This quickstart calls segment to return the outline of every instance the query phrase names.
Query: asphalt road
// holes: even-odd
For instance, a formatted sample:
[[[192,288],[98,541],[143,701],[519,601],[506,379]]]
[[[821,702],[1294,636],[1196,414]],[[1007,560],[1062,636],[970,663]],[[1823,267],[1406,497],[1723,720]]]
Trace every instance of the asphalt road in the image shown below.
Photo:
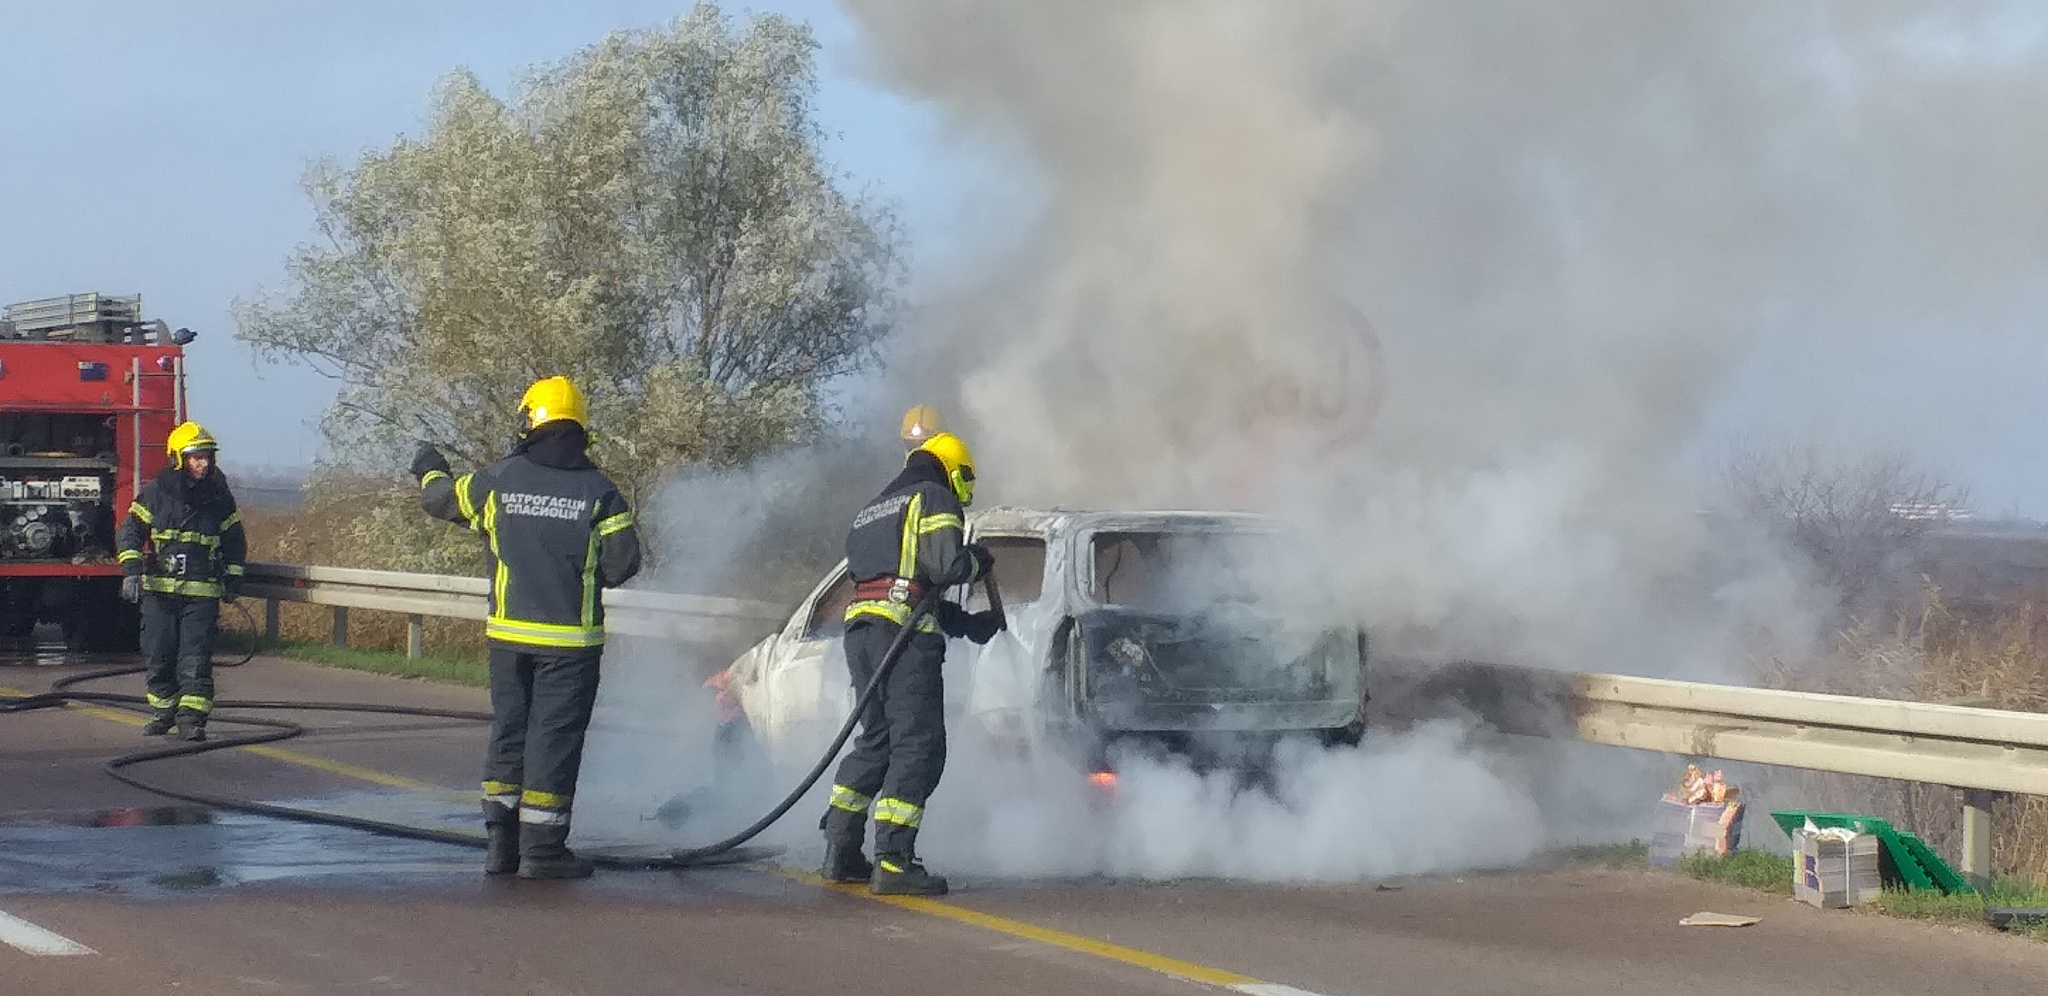
[[[1782,899],[1657,873],[1562,866],[1373,883],[1296,887],[1220,882],[1162,884],[964,880],[946,900],[878,900],[861,890],[825,888],[800,869],[763,865],[681,872],[607,871],[573,884],[485,880],[475,850],[179,807],[105,777],[99,763],[142,744],[134,717],[106,709],[72,709],[0,717],[0,988],[8,994],[259,993],[603,994],[888,992],[893,994],[1190,993],[1223,989],[1270,994],[1613,994],[1682,989],[1720,994],[2048,993],[2048,945],[1990,932],[1812,909]],[[160,764],[150,775],[187,787],[464,825],[482,731],[475,723],[361,715],[312,715],[308,735],[271,749],[230,751]],[[483,692],[263,660],[222,675],[224,695],[484,707]],[[30,666],[24,657],[0,669],[0,686],[32,692],[79,666]],[[1704,909],[1763,918],[1744,928],[1679,927],[1678,919]],[[108,690],[140,690],[133,678],[106,682]]]

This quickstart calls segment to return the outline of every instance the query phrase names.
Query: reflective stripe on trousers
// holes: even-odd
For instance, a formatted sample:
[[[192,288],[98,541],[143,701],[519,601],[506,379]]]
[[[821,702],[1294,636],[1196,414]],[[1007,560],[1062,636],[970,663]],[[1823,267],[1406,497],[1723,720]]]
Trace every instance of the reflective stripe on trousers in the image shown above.
[[[836,784],[832,787],[829,803],[832,807],[847,811],[864,815],[873,801],[871,797],[845,785]]]
[[[911,828],[915,828],[920,825],[924,807],[899,799],[891,798],[881,798],[874,803],[874,818],[879,823],[888,823]]]
[[[510,648],[500,644],[491,646],[489,667],[493,721],[483,774],[487,787],[501,789],[498,795],[517,793],[516,803],[522,823],[550,826],[567,826],[579,772],[585,737],[597,690],[601,653],[597,648],[564,652]]]
[[[484,780],[481,784],[481,798],[484,803],[498,806],[508,810],[515,810],[519,807],[521,790],[521,785],[492,780]]]
[[[215,691],[212,672],[212,652],[217,633],[219,603],[217,599],[182,597],[151,592],[144,595],[140,608],[142,648],[146,662],[146,688],[150,705],[159,709],[179,708],[204,714],[210,712]]]

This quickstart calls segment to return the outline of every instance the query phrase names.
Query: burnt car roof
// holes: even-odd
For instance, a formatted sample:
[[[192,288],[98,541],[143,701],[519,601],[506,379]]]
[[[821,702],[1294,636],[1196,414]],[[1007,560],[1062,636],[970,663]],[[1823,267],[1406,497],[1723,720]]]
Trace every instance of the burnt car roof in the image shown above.
[[[1152,530],[1235,528],[1268,528],[1274,524],[1269,517],[1252,513],[1208,510],[1129,510],[1049,508],[1043,509],[1009,506],[999,506],[968,514],[969,525],[981,530],[1004,532],[1025,532],[1050,535],[1056,532],[1097,531],[1108,529]]]

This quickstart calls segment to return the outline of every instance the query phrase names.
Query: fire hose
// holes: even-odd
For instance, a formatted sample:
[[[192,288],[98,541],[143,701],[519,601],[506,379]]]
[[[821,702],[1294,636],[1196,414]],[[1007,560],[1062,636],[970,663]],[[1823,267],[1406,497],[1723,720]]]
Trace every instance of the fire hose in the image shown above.
[[[214,715],[211,721],[263,728],[259,732],[135,751],[104,762],[103,771],[120,782],[157,795],[214,808],[300,822],[348,828],[388,836],[480,848],[486,843],[481,836],[298,808],[210,793],[179,791],[145,780],[124,769],[145,763],[291,739],[307,732],[302,725],[283,719]],[[633,855],[592,852],[583,855],[604,868],[673,869],[747,863],[774,856],[780,849],[741,847],[786,814],[813,787],[844,746],[903,653],[919,622],[934,610],[942,589],[934,585],[915,604],[833,741],[802,781],[765,815],[741,831],[710,844],[662,853]],[[81,702],[146,712],[148,703],[140,696],[72,689],[85,682],[142,673],[143,665],[95,670],[57,680],[46,693],[0,699],[0,713],[20,713]],[[216,699],[215,709],[348,712],[491,722],[489,712],[363,703],[310,701],[304,702]],[[993,610],[1001,611],[993,577],[986,581]]]

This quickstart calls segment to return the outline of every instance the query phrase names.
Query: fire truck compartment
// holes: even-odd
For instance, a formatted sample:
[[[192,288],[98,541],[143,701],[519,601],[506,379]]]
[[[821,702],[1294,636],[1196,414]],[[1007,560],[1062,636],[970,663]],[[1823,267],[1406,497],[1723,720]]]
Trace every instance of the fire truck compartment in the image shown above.
[[[110,416],[76,413],[0,413],[0,562],[59,560],[80,563],[111,558],[113,550],[115,475],[115,420]]]

